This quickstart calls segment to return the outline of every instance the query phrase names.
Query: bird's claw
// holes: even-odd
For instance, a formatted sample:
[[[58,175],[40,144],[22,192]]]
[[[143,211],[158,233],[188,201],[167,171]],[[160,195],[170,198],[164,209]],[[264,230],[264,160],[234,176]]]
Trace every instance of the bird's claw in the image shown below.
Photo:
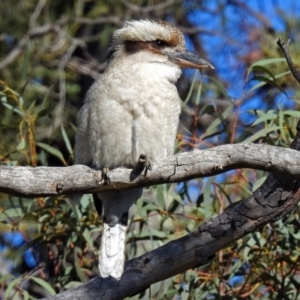
[[[101,182],[103,181],[105,185],[110,184],[111,180],[110,182],[110,178],[108,174],[109,173],[109,169],[106,167],[105,166],[102,170],[101,178]]]
[[[146,176],[148,171],[151,171],[152,169],[151,163],[150,160],[148,160],[146,155],[145,154],[141,154],[139,157],[136,168],[136,170],[139,174],[140,173],[144,170],[145,170],[145,172],[144,176]]]

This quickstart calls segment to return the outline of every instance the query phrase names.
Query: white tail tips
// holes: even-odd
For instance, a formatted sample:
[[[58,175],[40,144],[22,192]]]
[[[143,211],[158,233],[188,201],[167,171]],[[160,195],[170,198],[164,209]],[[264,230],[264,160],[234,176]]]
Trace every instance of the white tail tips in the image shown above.
[[[104,223],[100,252],[99,257],[99,269],[101,277],[105,278],[111,276],[118,280],[122,277],[124,267],[125,259],[125,247],[126,231],[126,227],[120,224],[116,224],[115,226],[111,227],[106,223]]]

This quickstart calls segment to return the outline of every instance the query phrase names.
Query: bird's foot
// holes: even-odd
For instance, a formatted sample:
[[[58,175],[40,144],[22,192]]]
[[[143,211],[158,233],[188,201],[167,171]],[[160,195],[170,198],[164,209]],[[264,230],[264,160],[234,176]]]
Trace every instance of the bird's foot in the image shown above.
[[[102,170],[101,178],[101,182],[103,181],[105,185],[110,184],[110,178],[108,174],[109,173],[109,169],[106,167],[105,166]]]
[[[146,176],[148,171],[151,171],[152,169],[151,163],[150,161],[145,154],[141,154],[139,157],[135,170],[136,172],[140,173],[144,170],[145,171],[144,176]]]

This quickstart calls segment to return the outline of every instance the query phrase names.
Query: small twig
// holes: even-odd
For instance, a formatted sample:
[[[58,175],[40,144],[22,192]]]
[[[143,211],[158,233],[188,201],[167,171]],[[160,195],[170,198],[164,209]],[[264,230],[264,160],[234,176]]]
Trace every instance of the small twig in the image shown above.
[[[288,49],[288,46],[290,42],[290,38],[285,44],[280,37],[277,42],[277,44],[283,52],[290,69],[295,79],[300,83],[300,74],[296,68],[293,62]]]
[[[123,24],[123,23],[120,17],[116,16],[111,16],[107,17],[89,18],[82,17],[78,17],[70,21],[74,21],[83,24],[93,25],[100,24],[112,24],[117,25],[119,26]]]
[[[40,15],[43,9],[47,3],[47,0],[39,0],[39,2],[35,8],[35,9],[29,20],[29,28],[32,29],[36,26],[35,25],[37,19]]]
[[[290,42],[290,38],[285,44],[280,37],[277,42],[277,45],[280,47],[284,54],[287,62],[292,73],[295,79],[300,83],[300,74],[296,68],[289,53],[288,46]],[[297,130],[296,134],[292,143],[290,146],[291,149],[300,150],[300,119],[297,124],[296,130]]]
[[[122,0],[122,2],[126,7],[132,11],[137,12],[144,14],[148,14],[151,12],[162,12],[169,7],[176,4],[182,3],[182,0],[167,0],[161,3],[156,4],[152,5],[143,6],[139,5],[132,4],[130,1],[126,0]]]

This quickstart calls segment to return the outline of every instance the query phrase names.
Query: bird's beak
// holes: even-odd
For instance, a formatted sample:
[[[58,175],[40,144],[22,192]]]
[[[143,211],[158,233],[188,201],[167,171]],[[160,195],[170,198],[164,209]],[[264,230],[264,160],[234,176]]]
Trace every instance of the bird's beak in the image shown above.
[[[205,60],[198,57],[192,53],[190,52],[165,51],[164,54],[167,55],[170,60],[178,65],[183,68],[192,68],[196,69],[209,68],[214,69],[214,68],[210,63]]]

